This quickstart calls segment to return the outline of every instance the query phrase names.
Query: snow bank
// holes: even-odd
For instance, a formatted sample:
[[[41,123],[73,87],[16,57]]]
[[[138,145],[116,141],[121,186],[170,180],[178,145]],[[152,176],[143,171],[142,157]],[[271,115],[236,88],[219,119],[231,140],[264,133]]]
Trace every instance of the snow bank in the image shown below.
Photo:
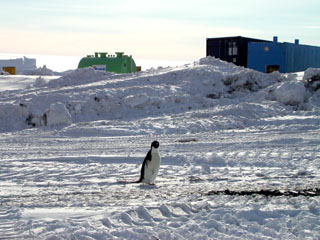
[[[24,75],[32,75],[49,76],[53,76],[54,74],[53,70],[47,68],[45,64],[44,66],[36,69],[26,70],[21,73]]]
[[[43,112],[37,110],[23,103],[17,104],[5,103],[7,104],[0,104],[0,130],[5,132],[19,130],[30,127],[49,126],[53,126],[70,125],[72,122],[72,118],[67,108],[63,103],[58,102],[50,105],[48,109]]]
[[[94,82],[105,79],[115,74],[111,73],[102,71],[97,71],[93,69],[95,68],[90,67],[88,68],[84,68],[78,69],[71,71],[69,71],[60,78],[51,81],[47,86],[51,87],[74,86],[84,84],[86,84]]]
[[[279,114],[283,115],[287,111],[296,110],[297,108],[318,111],[317,103],[318,95],[314,93],[305,95],[306,88],[304,83],[295,79],[291,76],[278,73],[266,74],[241,67],[208,56],[192,64],[171,68],[171,67],[132,74],[117,74],[100,71],[96,71],[92,68],[79,69],[69,72],[57,79],[52,79],[48,82],[38,77],[31,89],[12,92],[3,92],[2,103],[18,104],[23,103],[28,107],[29,113],[34,119],[32,125],[41,126],[43,115],[51,105],[59,102],[64,105],[70,114],[62,121],[66,124],[105,119],[111,120],[120,119],[141,119],[140,124],[145,124],[145,119],[159,117],[163,119],[162,126],[148,124],[151,132],[157,133],[170,132],[193,132],[226,129],[238,129],[254,127],[265,123],[264,118],[275,117]],[[166,116],[174,116],[175,120]],[[2,117],[2,121],[9,120]],[[25,122],[25,118],[19,121]],[[31,126],[26,123],[25,127]],[[190,115],[190,119],[185,117]]]
[[[39,87],[48,83],[47,82],[41,75],[37,78],[36,79],[33,85],[35,87]]]

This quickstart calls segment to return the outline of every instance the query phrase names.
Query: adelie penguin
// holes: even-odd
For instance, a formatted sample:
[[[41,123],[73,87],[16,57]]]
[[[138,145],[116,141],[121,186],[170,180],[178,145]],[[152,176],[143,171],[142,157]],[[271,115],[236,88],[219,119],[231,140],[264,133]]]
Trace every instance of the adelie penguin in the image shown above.
[[[161,157],[159,153],[159,142],[157,141],[153,141],[151,145],[151,149],[148,152],[144,160],[142,165],[140,179],[136,182],[138,183],[142,183],[153,184],[156,178],[157,177],[161,162]]]

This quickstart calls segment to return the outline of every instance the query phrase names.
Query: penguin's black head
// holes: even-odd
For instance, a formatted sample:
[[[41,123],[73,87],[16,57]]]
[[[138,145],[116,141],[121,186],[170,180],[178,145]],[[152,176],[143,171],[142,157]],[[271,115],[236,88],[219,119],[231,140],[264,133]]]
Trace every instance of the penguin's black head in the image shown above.
[[[151,145],[151,149],[152,147],[157,148],[159,147],[159,142],[157,141],[153,141]]]

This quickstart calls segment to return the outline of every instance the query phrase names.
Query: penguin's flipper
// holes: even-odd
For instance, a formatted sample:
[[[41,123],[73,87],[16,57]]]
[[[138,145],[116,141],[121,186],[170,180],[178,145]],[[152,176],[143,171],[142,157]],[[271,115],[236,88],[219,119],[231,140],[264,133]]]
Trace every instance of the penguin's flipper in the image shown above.
[[[139,183],[141,183],[143,181],[145,172],[145,168],[148,167],[148,161],[151,161],[151,150],[149,150],[143,162],[141,169],[140,179],[136,182]]]
[[[152,157],[151,154],[151,150],[149,150],[143,162],[143,167],[146,167],[144,166],[148,167],[148,161],[151,161]]]

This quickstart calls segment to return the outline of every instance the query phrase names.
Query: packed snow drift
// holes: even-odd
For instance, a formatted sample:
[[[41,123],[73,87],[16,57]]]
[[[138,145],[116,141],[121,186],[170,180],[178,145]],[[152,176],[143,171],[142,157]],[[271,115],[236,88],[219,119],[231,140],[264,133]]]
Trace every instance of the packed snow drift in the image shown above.
[[[75,239],[318,239],[320,232],[319,168],[320,164],[320,69],[309,69],[301,74],[262,73],[233,65],[211,57],[183,66],[153,69],[133,74],[118,74],[96,71],[91,68],[74,70],[59,77],[37,77],[24,86],[10,88],[10,80],[16,80],[11,76],[0,76],[0,81],[5,80],[8,85],[0,93],[0,133],[1,148],[0,175],[1,184],[0,221],[0,234],[6,238]],[[123,183],[138,180],[141,164],[153,140],[158,140],[163,161],[155,185]]]
[[[19,130],[33,126],[38,127],[50,125],[50,119],[44,120],[46,113],[52,104],[58,104],[67,110],[57,116],[50,114],[55,118],[61,117],[60,121],[55,119],[54,126],[57,120],[61,125],[96,120],[132,119],[139,118],[143,120],[150,116],[166,119],[169,114],[182,117],[181,122],[173,125],[174,131],[191,132],[225,129],[241,129],[258,125],[267,118],[277,117],[289,110],[309,110],[300,112],[306,114],[319,111],[318,104],[318,93],[309,91],[305,86],[307,82],[305,79],[297,80],[295,75],[282,75],[278,73],[266,74],[243,68],[209,57],[193,64],[175,68],[158,69],[136,74],[122,75],[97,71],[91,68],[75,70],[59,78],[55,78],[48,81],[40,77],[34,82],[34,86],[22,91],[7,91],[2,93],[0,109],[1,117],[1,131]],[[210,116],[204,124],[194,123],[192,116],[199,118]],[[149,130],[153,133],[161,133],[168,131],[168,127],[159,129],[155,127]],[[191,122],[185,123],[191,118]],[[144,131],[143,127],[139,130]]]

